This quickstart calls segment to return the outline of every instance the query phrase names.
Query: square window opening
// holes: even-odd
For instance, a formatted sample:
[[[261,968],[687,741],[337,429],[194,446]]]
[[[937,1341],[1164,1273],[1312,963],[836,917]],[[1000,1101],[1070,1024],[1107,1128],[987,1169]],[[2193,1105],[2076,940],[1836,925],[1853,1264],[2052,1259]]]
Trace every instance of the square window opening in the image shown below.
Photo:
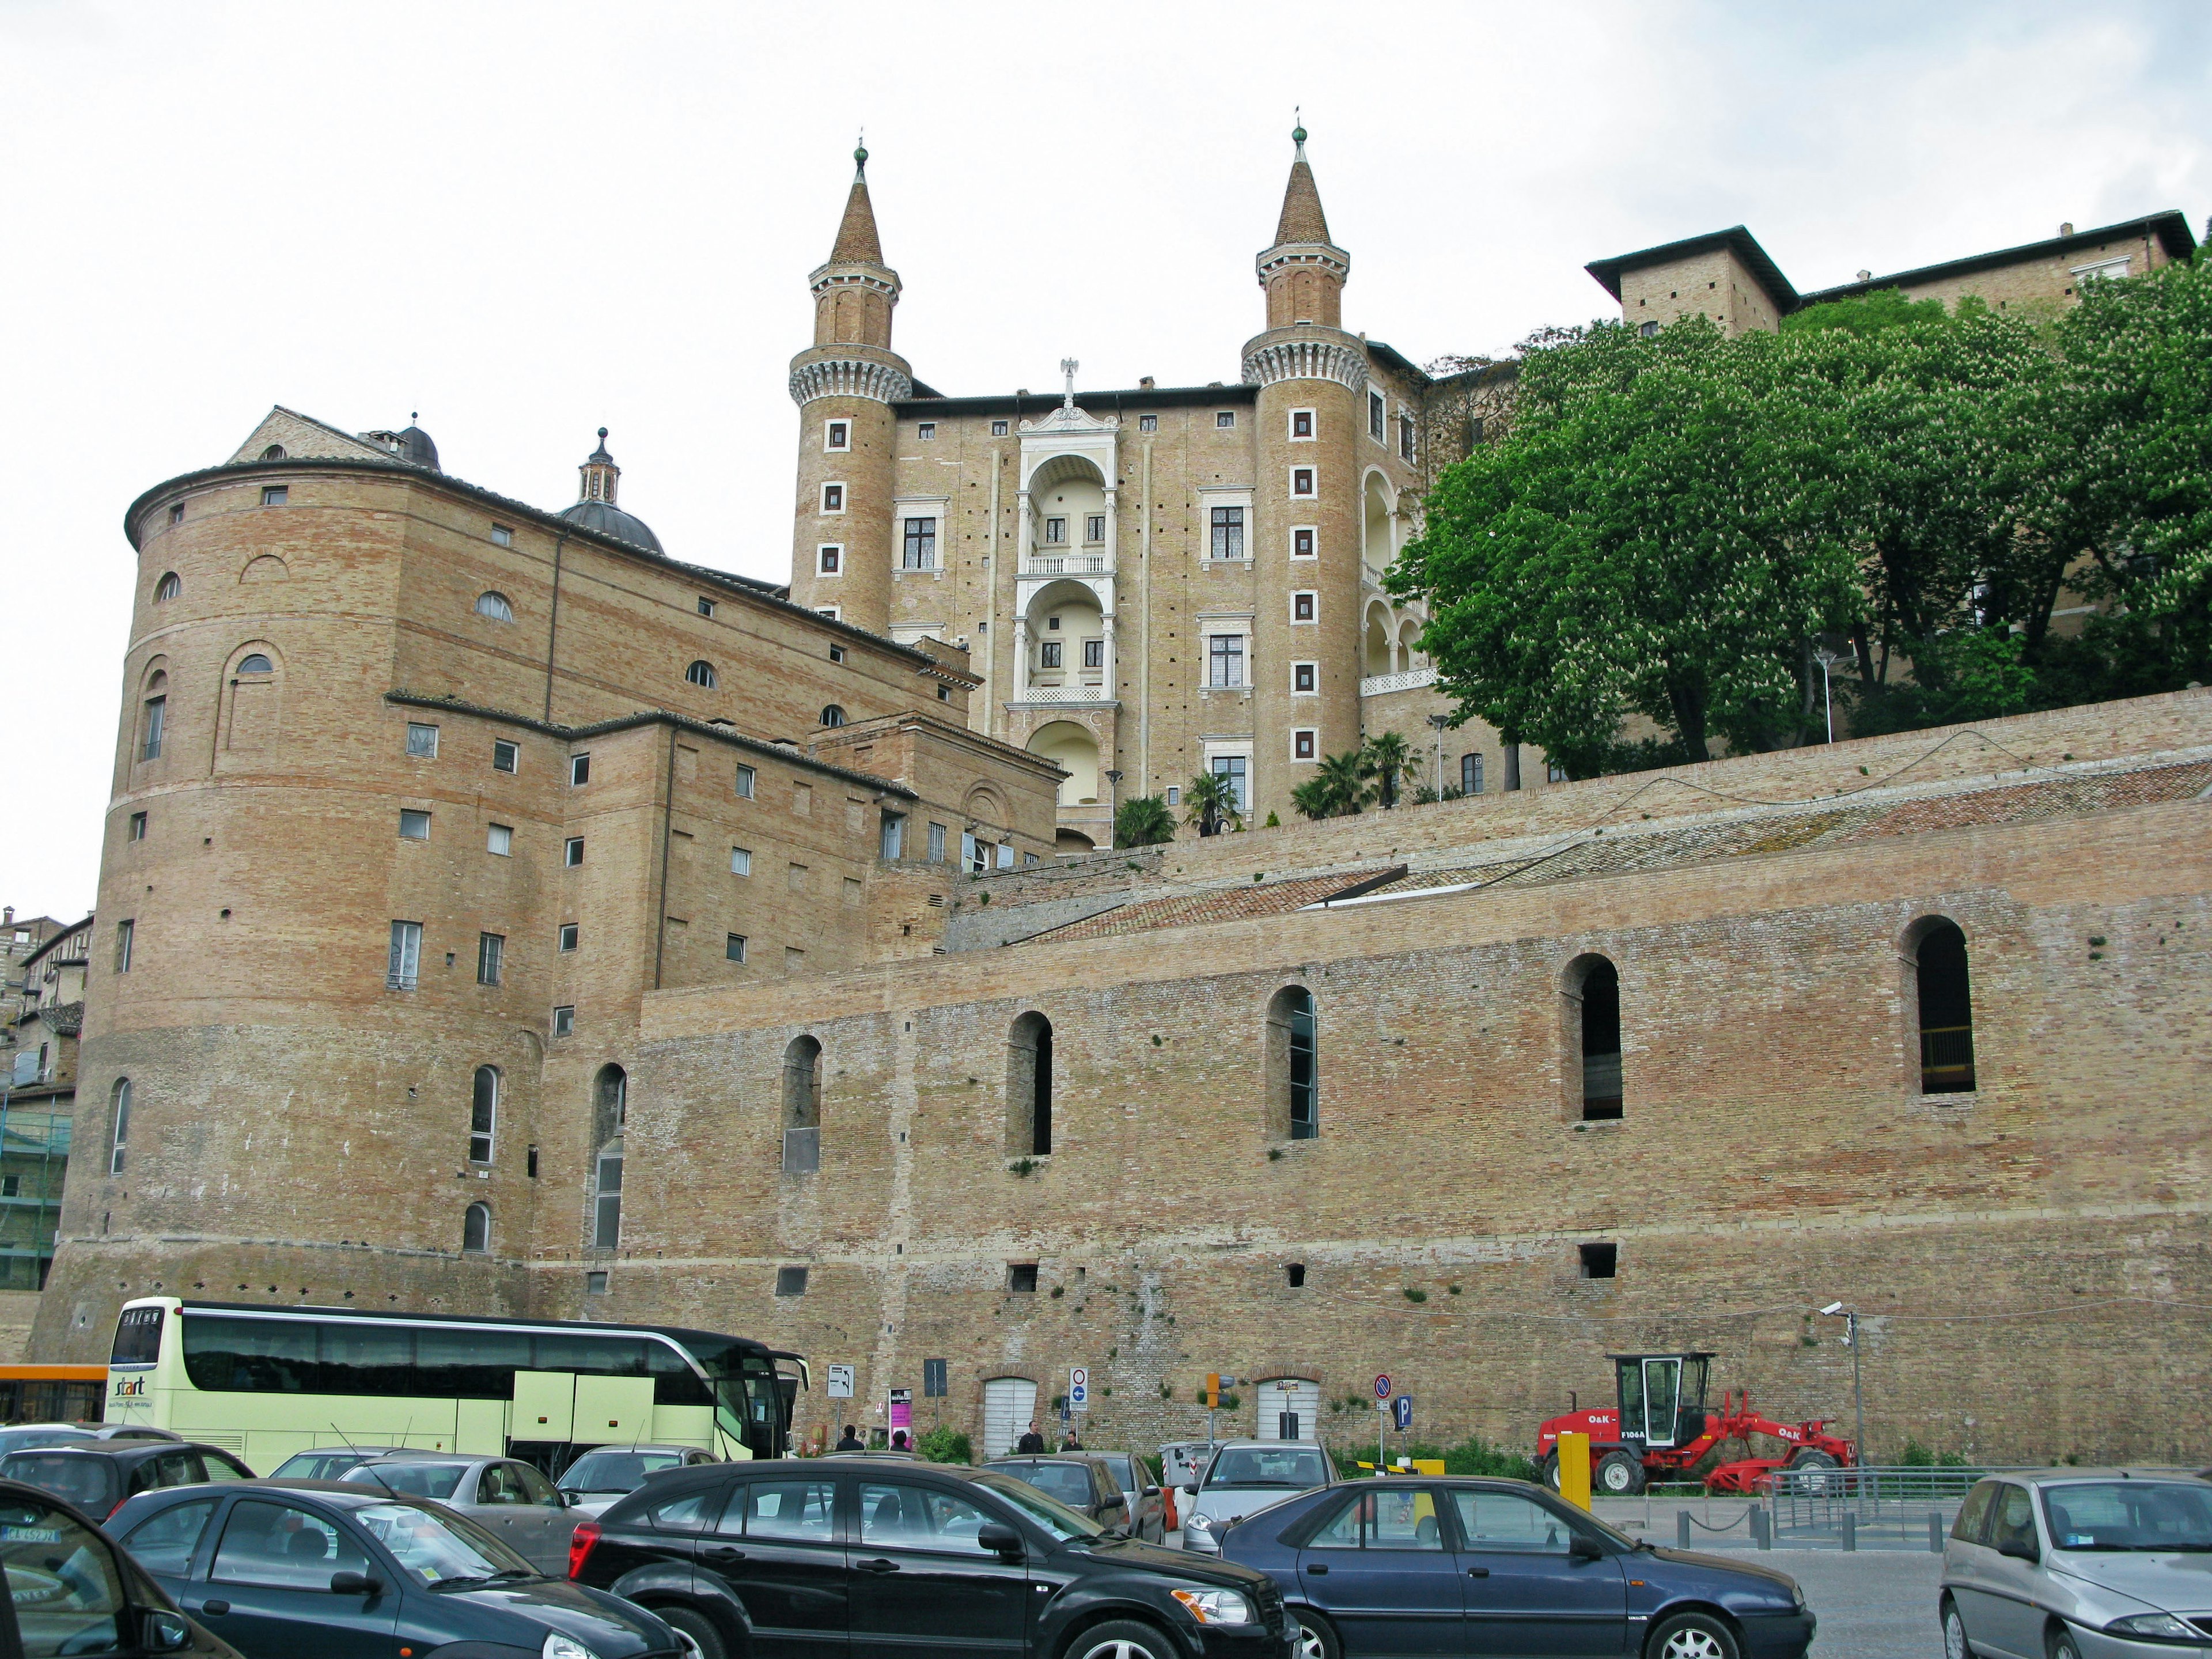
[[[779,1267],[776,1273],[775,1294],[779,1297],[800,1297],[805,1295],[810,1269],[804,1266]]]
[[[750,877],[752,866],[752,855],[750,850],[743,847],[732,846],[730,854],[730,872],[736,875]]]
[[[496,823],[488,825],[487,852],[497,856],[511,856],[514,832],[511,826]]]
[[[584,861],[585,842],[583,837],[572,837],[566,840],[564,846],[564,867],[573,868],[580,866]]]
[[[283,485],[269,485],[263,488],[261,494],[262,506],[271,507],[287,504],[289,500],[289,488]]]
[[[591,773],[591,757],[588,753],[571,755],[569,763],[569,781],[572,787],[580,787],[589,782]]]
[[[1236,423],[1236,416],[1233,410],[1224,410],[1217,412],[1216,422],[1218,428],[1232,428]]]
[[[552,1010],[552,1035],[557,1037],[569,1036],[574,1032],[575,1011],[573,1006],[560,1006]]]
[[[578,949],[580,936],[580,924],[574,922],[560,924],[558,930],[558,950],[564,953],[574,952]]]
[[[438,752],[438,726],[434,724],[409,722],[406,731],[406,753],[410,758],[435,758]]]
[[[1004,437],[1009,434],[1009,422],[1005,420],[994,420],[991,424],[991,435],[997,437]]]
[[[495,545],[509,548],[513,544],[513,531],[507,526],[494,524],[490,529],[490,539]]]
[[[740,798],[751,799],[755,797],[757,775],[755,768],[739,763],[735,769],[734,793]]]
[[[1586,1243],[1577,1246],[1579,1271],[1581,1278],[1609,1279],[1617,1277],[1618,1258],[1618,1244],[1613,1243]]]
[[[936,423],[933,422],[923,422],[917,424],[917,441],[923,442],[930,442],[935,440],[937,431]]]
[[[149,814],[145,811],[137,811],[130,815],[128,834],[128,839],[132,842],[142,842],[146,839]]]
[[[818,573],[826,575],[836,575],[841,571],[842,547],[838,544],[824,544],[818,549]]]
[[[1303,1288],[1306,1281],[1306,1267],[1304,1263],[1290,1263],[1285,1265],[1286,1283],[1289,1288]]]
[[[1158,417],[1156,414],[1146,413],[1139,416],[1139,431],[1146,433],[1152,433],[1158,431]]]
[[[1037,1288],[1038,1266],[1034,1263],[1009,1264],[1007,1273],[1007,1290],[1012,1293],[1035,1293]]]
[[[404,810],[399,814],[399,835],[402,839],[426,842],[430,838],[431,814],[426,811]]]
[[[732,933],[726,935],[726,960],[742,964],[747,961],[748,936]]]
[[[495,772],[514,775],[519,769],[519,744],[507,740],[495,740],[494,744],[493,766]]]
[[[697,613],[703,617],[712,617],[715,616],[717,609],[717,601],[702,596],[696,599]]]

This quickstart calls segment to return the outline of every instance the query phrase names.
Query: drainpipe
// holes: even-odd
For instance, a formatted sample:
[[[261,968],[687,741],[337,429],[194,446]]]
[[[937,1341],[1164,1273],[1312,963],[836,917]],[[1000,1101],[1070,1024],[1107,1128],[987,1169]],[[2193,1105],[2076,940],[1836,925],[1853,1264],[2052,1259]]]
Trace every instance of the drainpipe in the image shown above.
[[[554,679],[555,647],[557,635],[557,623],[563,548],[570,532],[563,532],[556,541],[554,558],[551,599],[550,609],[545,688],[544,699],[543,719],[546,724],[551,724]]]
[[[665,904],[672,835],[675,750],[678,726],[671,720],[663,800],[663,827],[659,890],[653,989],[661,989],[666,919]]]

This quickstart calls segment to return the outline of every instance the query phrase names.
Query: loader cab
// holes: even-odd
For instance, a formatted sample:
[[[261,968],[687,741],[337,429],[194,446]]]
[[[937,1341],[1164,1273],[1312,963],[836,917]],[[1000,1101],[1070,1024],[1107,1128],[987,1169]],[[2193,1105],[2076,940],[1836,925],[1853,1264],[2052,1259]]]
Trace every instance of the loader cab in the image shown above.
[[[1706,1431],[1705,1398],[1711,1352],[1612,1355],[1616,1365],[1620,1439],[1639,1451],[1668,1449],[1695,1441]]]

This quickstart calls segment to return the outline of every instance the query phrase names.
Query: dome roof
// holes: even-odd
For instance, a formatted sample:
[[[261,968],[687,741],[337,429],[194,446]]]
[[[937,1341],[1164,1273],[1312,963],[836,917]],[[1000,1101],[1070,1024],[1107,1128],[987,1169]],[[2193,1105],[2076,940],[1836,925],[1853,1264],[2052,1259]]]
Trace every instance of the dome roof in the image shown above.
[[[411,423],[397,435],[401,458],[411,463],[434,470],[441,470],[437,448],[430,436],[418,426]]]
[[[658,554],[664,550],[654,532],[641,520],[605,501],[579,501],[562,511],[559,516],[586,529],[640,546]]]

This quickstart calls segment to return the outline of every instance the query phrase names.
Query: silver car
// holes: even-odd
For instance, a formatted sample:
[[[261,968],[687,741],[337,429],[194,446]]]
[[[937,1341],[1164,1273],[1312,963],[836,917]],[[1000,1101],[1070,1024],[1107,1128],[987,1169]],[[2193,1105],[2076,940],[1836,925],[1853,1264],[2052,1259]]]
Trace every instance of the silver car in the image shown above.
[[[1228,1442],[1217,1446],[1199,1481],[1183,1486],[1180,1508],[1183,1547],[1196,1553],[1219,1555],[1220,1547],[1216,1533],[1237,1521],[1304,1492],[1335,1482],[1334,1467],[1325,1451],[1315,1443],[1253,1440]]]
[[[2212,1484],[2171,1474],[2070,1468],[1983,1480],[1969,1492],[1946,1547],[1938,1609],[1948,1659],[2176,1659],[2176,1644],[2212,1648]]]
[[[562,1474],[557,1485],[576,1518],[595,1517],[623,1496],[642,1486],[648,1475],[667,1469],[721,1461],[701,1449],[678,1445],[641,1445],[626,1447],[604,1446],[586,1451]]]
[[[569,1545],[577,1521],[568,1499],[536,1468],[515,1459],[400,1455],[366,1462],[339,1476],[340,1484],[379,1488],[409,1496],[431,1498],[487,1528],[540,1571],[556,1577],[567,1576]]]

